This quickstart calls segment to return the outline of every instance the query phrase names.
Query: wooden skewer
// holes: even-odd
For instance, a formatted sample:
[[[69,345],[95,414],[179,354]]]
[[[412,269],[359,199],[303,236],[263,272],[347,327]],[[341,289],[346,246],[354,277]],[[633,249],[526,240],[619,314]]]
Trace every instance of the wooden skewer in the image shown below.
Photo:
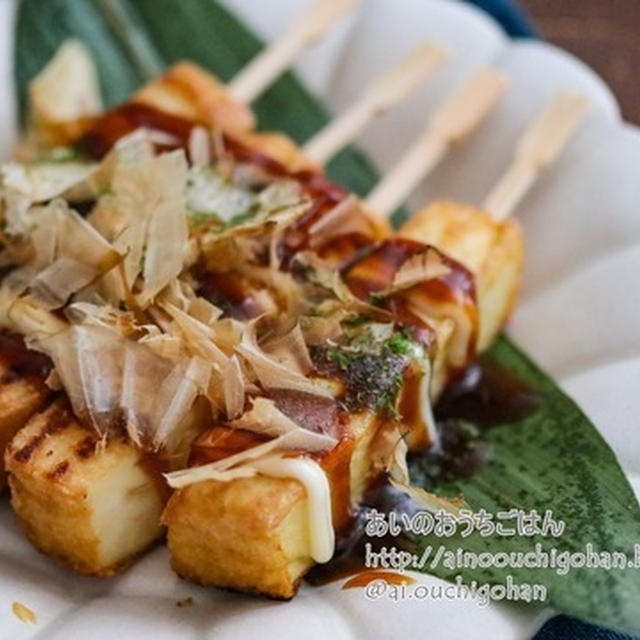
[[[529,190],[542,170],[551,164],[558,157],[586,114],[588,101],[584,96],[559,91],[552,98],[533,120],[517,143],[513,162],[489,193],[484,202],[484,207],[497,222],[506,219]]]
[[[283,37],[269,45],[248,64],[228,85],[228,90],[234,98],[246,104],[251,102],[262,93],[267,86],[285,70],[300,51],[314,43],[327,33],[330,28],[361,0],[314,0],[299,18],[294,21],[289,30]]]
[[[447,55],[443,48],[429,44],[424,44],[412,51],[384,73],[369,86],[359,99],[321,131],[312,137],[305,145],[303,149],[306,155],[319,164],[323,164],[356,137],[372,119],[385,113],[406,98],[446,60]]]
[[[366,199],[366,207],[387,217],[399,206],[413,189],[441,160],[452,145],[469,135],[489,113],[507,86],[507,78],[503,73],[490,69],[483,69],[475,73],[447,98],[430,119],[424,132],[393,168],[385,176],[372,191]]]

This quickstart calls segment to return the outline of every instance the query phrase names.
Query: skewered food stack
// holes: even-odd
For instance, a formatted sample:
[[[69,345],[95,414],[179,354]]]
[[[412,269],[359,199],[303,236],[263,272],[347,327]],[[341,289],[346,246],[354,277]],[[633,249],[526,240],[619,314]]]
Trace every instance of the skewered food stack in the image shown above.
[[[13,442],[7,457],[13,476],[12,502],[29,536],[37,546],[79,572],[106,575],[120,569],[159,537],[159,513],[167,499],[167,488],[160,473],[182,463],[176,454],[170,459],[154,450],[149,455],[133,433],[124,438],[115,437],[93,416],[89,422],[94,431],[87,431],[87,416],[72,413],[62,397],[56,405],[30,421]],[[68,96],[76,96],[73,90],[78,77],[85,80],[83,87],[95,87],[95,75],[80,44],[72,43],[63,46],[57,57],[33,83],[31,93],[38,155],[49,146],[81,139],[83,147],[99,155],[118,140],[117,147],[100,167],[81,161],[60,162],[58,154],[48,162],[9,167],[4,186],[14,205],[8,216],[16,226],[13,230],[20,237],[20,214],[31,203],[45,202],[61,192],[70,202],[96,198],[118,177],[117,162],[147,159],[155,147],[161,149],[176,142],[170,135],[185,132],[192,137],[191,152],[197,155],[197,136],[191,136],[195,122],[216,126],[216,131],[234,131],[243,149],[255,148],[294,163],[303,155],[284,136],[249,133],[253,121],[246,107],[236,101],[210,76],[193,65],[182,63],[134,95],[129,105],[96,119],[99,99],[86,93],[57,112],[48,111],[45,97],[60,94],[59,104]],[[439,64],[443,55],[436,47],[426,46],[416,50],[366,92],[365,109],[355,108],[355,134],[369,119],[392,107]],[[51,299],[36,307],[14,304],[12,285],[5,289],[5,326],[51,336],[66,328],[48,309]],[[180,430],[192,436],[203,429],[211,415],[198,402],[183,419]],[[60,246],[51,270],[35,288],[41,290],[51,285],[64,261],[75,260]],[[24,411],[2,426],[7,442],[29,416]],[[95,229],[109,219],[109,208],[97,206],[90,217]],[[60,210],[54,215],[68,218],[90,235],[92,229],[71,212]],[[329,135],[331,145],[348,143],[344,127],[338,127],[339,136]],[[146,124],[147,131],[126,142],[124,133]],[[49,398],[53,393],[41,377],[37,381]],[[33,138],[20,151],[33,154]],[[26,398],[31,413],[42,405]],[[254,81],[264,87],[266,77],[253,74]],[[283,57],[270,71],[277,74],[285,61]],[[56,292],[60,303],[71,291]],[[178,131],[167,131],[166,123],[178,125]],[[11,389],[5,385],[2,393],[12,398]],[[77,378],[88,375],[86,371],[73,371]],[[110,487],[110,500],[104,499],[105,487]],[[180,171],[180,162],[168,168]],[[390,86],[398,95],[388,97]],[[60,385],[56,379],[49,381],[57,389]],[[70,539],[69,527],[76,533]],[[17,412],[20,405],[11,401]],[[21,380],[23,386],[32,382]]]
[[[250,132],[251,122],[227,102],[229,96],[193,67],[182,66],[139,94],[133,103],[98,118],[87,117],[74,134],[80,148],[102,158],[101,163],[78,167],[60,192],[69,200],[97,199],[86,221],[57,199],[44,190],[24,203],[20,167],[5,182],[14,197],[8,217],[18,241],[9,240],[6,258],[18,266],[2,284],[2,324],[25,335],[29,346],[47,354],[55,366],[45,390],[58,398],[20,430],[7,452],[14,508],[35,545],[80,572],[106,575],[121,568],[159,536],[158,517],[169,493],[160,473],[187,466],[169,478],[176,491],[165,514],[174,566],[184,576],[206,583],[291,598],[301,576],[314,561],[326,561],[332,553],[335,530],[348,525],[349,510],[373,478],[384,472],[405,483],[404,440],[416,449],[427,446],[435,436],[429,402],[447,378],[449,366],[464,366],[475,353],[477,314],[473,276],[466,268],[431,247],[403,238],[383,239],[386,231],[369,210],[319,173],[290,143]],[[20,225],[36,217],[41,230],[23,244]],[[212,136],[197,125],[212,125],[211,115],[233,123]],[[195,86],[211,88],[212,101],[184,99]],[[362,111],[350,114],[351,129],[363,127]],[[385,393],[371,395],[373,375],[383,375],[374,381]],[[186,181],[189,216],[185,216],[182,186]],[[456,138],[443,136],[437,156]],[[317,160],[328,153],[316,140]],[[346,143],[344,126],[333,138]],[[216,211],[200,207],[214,200]]]
[[[7,458],[12,475],[13,503],[30,536],[39,547],[60,558],[78,570],[89,573],[107,574],[119,568],[154,538],[157,532],[157,510],[163,505],[166,494],[157,485],[158,470],[172,468],[158,455],[154,467],[149,468],[147,454],[130,445],[130,455],[124,456],[118,439],[108,438],[100,455],[91,455],[79,462],[69,456],[82,432],[72,418],[64,426],[58,423],[55,430],[42,438],[44,424],[34,419],[14,441]],[[111,482],[113,495],[126,496],[131,486],[138,486],[137,495],[146,495],[147,499],[138,501],[136,510],[118,509],[121,514],[132,512],[132,517],[119,519],[119,523],[136,521],[139,536],[118,547],[122,555],[118,557],[109,551],[114,545],[108,542],[112,536],[96,528],[98,522],[114,523],[107,517],[102,517],[100,507],[106,506],[105,514],[112,513],[110,504],[91,498],[90,487],[99,488],[92,478],[94,464],[104,471],[100,464],[114,447],[118,453],[111,458],[110,476],[123,478],[117,483]],[[114,171],[114,192],[119,195],[121,179],[135,187],[139,204],[157,193],[158,183],[149,184],[143,191],[144,171],[137,175],[134,168],[126,166]],[[27,321],[37,314],[37,332],[54,336],[66,329],[46,310],[29,308]],[[85,544],[70,544],[64,528],[54,524],[68,521],[68,513],[73,505],[80,506],[83,516],[75,521],[74,529],[85,540]],[[99,354],[100,340],[93,344],[89,339],[96,339],[95,335],[73,336],[69,339],[82,339],[84,367],[93,357],[100,357],[100,367],[108,366],[106,359]],[[24,328],[24,304],[12,302],[6,318],[14,329]],[[169,182],[181,168],[172,164],[167,156],[160,156],[154,164],[169,162],[160,175],[162,183]],[[42,496],[51,491],[55,487],[68,505],[64,510],[57,501],[49,501],[50,510],[43,510]],[[339,201],[345,194],[333,185],[323,209],[333,208],[332,198]],[[62,342],[61,347],[47,351],[53,356],[73,352],[73,344]],[[99,229],[104,229],[101,219],[104,209],[98,207],[89,217]],[[70,376],[76,374],[77,363],[66,364],[58,359],[56,368],[60,373],[70,368]],[[89,479],[87,484],[79,484],[79,490],[72,490],[72,482],[76,476]],[[76,415],[86,413],[80,389],[80,404],[76,403]],[[89,433],[86,437],[97,450],[102,441]],[[60,442],[59,456],[50,454],[52,443]],[[80,220],[65,210],[61,215],[70,216],[76,224],[81,224]],[[127,144],[144,146],[144,139],[135,139]],[[256,293],[254,289],[242,293],[244,299]],[[137,472],[141,469],[146,471],[144,484]],[[187,432],[198,431],[197,425],[187,427]],[[119,152],[126,156],[124,146],[121,140]],[[320,195],[321,188],[316,184],[314,194]],[[109,166],[113,159],[106,158],[103,165]],[[80,372],[70,380],[77,382]],[[72,387],[66,379],[65,390]],[[88,307],[81,307],[77,309],[84,313]],[[147,259],[152,242],[148,242]],[[153,166],[154,170],[160,171],[160,166]],[[216,281],[223,278],[217,273]],[[195,415],[192,422],[198,425]],[[115,486],[123,488],[116,492]]]

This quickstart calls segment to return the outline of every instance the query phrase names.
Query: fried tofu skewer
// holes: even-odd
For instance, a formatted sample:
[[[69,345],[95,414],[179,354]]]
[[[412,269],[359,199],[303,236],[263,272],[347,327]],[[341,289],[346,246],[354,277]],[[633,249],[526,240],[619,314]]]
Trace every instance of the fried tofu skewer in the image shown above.
[[[158,536],[157,514],[167,495],[155,488],[158,478],[145,462],[146,456],[131,444],[127,444],[130,455],[123,454],[126,441],[108,442],[106,451],[117,450],[113,455],[91,453],[80,458],[70,453],[79,447],[84,452],[97,444],[94,436],[84,448],[80,446],[84,429],[73,419],[68,411],[52,409],[52,419],[34,419],[15,438],[7,456],[7,462],[12,475],[12,490],[14,507],[34,543],[69,566],[84,573],[107,575],[122,568]],[[370,415],[354,423],[354,433],[358,434],[359,452],[354,459],[360,470],[354,473],[354,492],[361,491],[370,463],[366,446],[374,434],[375,417]],[[89,481],[96,473],[119,479],[113,482],[113,500],[108,504],[98,498],[101,485]],[[55,524],[69,518],[58,515],[74,511],[78,516],[74,526],[83,543],[69,545],[63,527]],[[53,510],[43,511],[41,496],[55,488],[61,502]],[[126,519],[110,519],[108,506],[116,504],[121,513],[129,513]],[[132,502],[126,497],[133,485],[140,485],[141,500]],[[301,571],[308,566],[308,560],[301,560]],[[129,526],[132,518],[137,521],[136,529]],[[138,474],[144,469],[144,483]],[[136,536],[124,535],[135,530]],[[68,420],[62,421],[59,416],[68,416]],[[66,463],[66,472],[60,472]]]
[[[488,116],[506,89],[508,82],[504,74],[485,67],[474,73],[450,94],[429,118],[424,131],[380,181],[362,204],[373,219],[386,219],[406,198],[418,183],[429,175],[451,149],[473,133]],[[454,301],[435,303],[428,301],[430,294],[425,296],[415,292],[410,308],[426,323],[437,328],[436,332],[439,344],[431,374],[430,396],[435,401],[453,372],[465,366],[477,350],[476,319],[471,319],[463,297]],[[368,283],[360,294],[373,295],[377,288],[370,288],[369,284],[377,281],[376,287],[392,286],[391,281],[384,282],[382,263],[392,254],[400,255],[413,251],[392,237],[389,242],[384,242],[366,257],[349,267],[348,278]],[[413,434],[407,439],[411,450],[424,448],[425,444],[418,434]],[[419,239],[420,244],[431,244]],[[469,246],[468,250],[473,253],[474,247]]]
[[[252,128],[253,118],[246,108],[287,68],[301,51],[325,35],[335,23],[361,0],[316,0],[306,10],[283,37],[269,45],[224,87],[208,74],[200,72],[197,67],[184,63],[175,66],[157,83],[153,83],[135,94],[134,100],[188,117],[214,115],[217,122],[210,123],[236,134],[247,133]],[[410,53],[369,87],[361,98],[304,145],[304,159],[299,158],[300,166],[323,164],[356,137],[367,124],[404,100],[416,87],[442,64],[446,57],[442,49],[432,45],[423,45]],[[258,138],[252,142],[259,141],[282,162],[287,156],[296,157],[295,145],[281,134],[258,134]],[[185,103],[182,93],[187,93],[196,104],[195,112],[192,104]],[[199,98],[202,89],[214,99],[206,101]]]
[[[361,501],[365,489],[386,470],[383,461],[394,457],[395,446],[406,447],[403,437],[411,441],[420,429],[425,436],[426,409],[429,405],[429,376],[417,356],[403,372],[398,395],[393,401],[398,413],[392,418],[369,405],[352,409],[338,421],[342,429],[335,432],[331,418],[332,399],[321,402],[303,394],[297,395],[293,414],[299,421],[310,420],[319,433],[332,433],[338,441],[331,447],[307,457],[304,447],[264,451],[276,441],[256,439],[252,432],[273,435],[279,433],[263,410],[265,402],[254,398],[252,410],[239,422],[218,424],[199,438],[193,450],[199,465],[167,476],[172,487],[176,488],[164,513],[173,568],[183,577],[199,583],[287,599],[294,596],[301,578],[315,562],[328,562],[333,552],[334,533],[349,525],[349,509]],[[462,312],[474,317],[473,279],[466,269],[439,257],[436,251],[411,241],[390,239],[365,258],[363,268],[349,268],[344,280],[356,295],[367,298],[369,292],[379,293],[388,285],[398,284],[398,276],[415,277],[397,292],[390,307],[397,333],[392,339],[427,331],[432,352],[450,348],[446,324],[430,325],[411,312],[410,303],[427,303],[471,306]],[[342,358],[353,358],[354,343],[346,342],[346,349],[338,359],[349,380],[352,373],[361,381],[355,397],[385,396],[389,391],[390,379],[383,380],[389,363],[363,352],[364,359],[350,365]],[[268,399],[287,413],[286,405],[279,405],[281,391],[275,388]],[[430,262],[430,251],[435,261],[433,269],[422,261]],[[415,265],[420,275],[409,275]],[[340,386],[340,377],[330,379]]]
[[[509,217],[521,200],[533,186],[538,175],[557,158],[586,114],[587,101],[584,97],[565,93],[557,93],[543,108],[526,129],[517,143],[513,162],[486,198],[482,209],[447,201],[432,203],[413,215],[398,231],[400,236],[433,245],[469,268],[477,277],[480,323],[478,347],[481,351],[490,345],[510,314],[517,294],[522,267],[523,245],[520,225]]]

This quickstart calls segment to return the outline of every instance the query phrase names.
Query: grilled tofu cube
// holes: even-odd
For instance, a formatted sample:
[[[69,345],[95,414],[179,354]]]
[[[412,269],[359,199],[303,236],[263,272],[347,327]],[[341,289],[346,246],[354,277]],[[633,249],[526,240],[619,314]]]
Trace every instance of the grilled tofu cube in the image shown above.
[[[313,564],[310,554],[307,508],[304,488],[295,480],[261,477],[240,479],[229,482],[203,481],[174,493],[162,519],[168,527],[168,539],[172,568],[182,577],[202,585],[222,587],[250,593],[266,594],[275,598],[288,599],[294,596],[301,577]]]
[[[133,94],[131,101],[153,107],[161,111],[189,120],[202,123],[228,133],[236,134],[250,131],[254,126],[254,116],[248,107],[232,98],[225,86],[211,74],[200,67],[190,62],[183,61],[174,65],[163,74],[146,85]]]
[[[25,425],[29,418],[44,405],[51,394],[44,382],[47,367],[46,358],[27,349],[19,338],[0,332],[0,454],[3,454],[8,444],[18,430]],[[6,486],[6,475],[3,462],[0,471],[0,493]]]
[[[308,504],[305,489],[297,480],[259,476],[223,482],[209,480],[193,484],[173,493],[162,519],[168,528],[168,541],[173,569],[182,577],[203,585],[230,588],[238,591],[261,594],[280,599],[290,599],[295,595],[301,578],[313,565],[310,546]],[[369,449],[381,424],[371,412],[363,412],[351,418],[350,430],[353,440],[349,443],[341,441],[320,464],[324,468],[330,483],[334,527],[339,528],[346,523],[343,514],[350,503],[358,502],[375,471]],[[346,463],[349,472],[340,473]]]
[[[108,576],[129,564],[135,557],[153,544],[162,535],[159,518],[169,493],[158,467],[148,461],[140,451],[123,439],[113,438],[102,445],[94,432],[80,425],[75,419],[66,401],[60,398],[42,412],[36,415],[17,433],[6,451],[6,463],[12,495],[12,506],[28,537],[39,550],[53,557],[66,567],[87,575]]]
[[[509,317],[516,299],[521,277],[523,257],[523,242],[521,229],[516,221],[509,219],[503,222],[495,222],[488,213],[472,207],[452,202],[435,202],[413,215],[399,230],[398,235],[432,245],[464,265],[477,276],[479,318],[478,350],[483,350],[489,347]]]

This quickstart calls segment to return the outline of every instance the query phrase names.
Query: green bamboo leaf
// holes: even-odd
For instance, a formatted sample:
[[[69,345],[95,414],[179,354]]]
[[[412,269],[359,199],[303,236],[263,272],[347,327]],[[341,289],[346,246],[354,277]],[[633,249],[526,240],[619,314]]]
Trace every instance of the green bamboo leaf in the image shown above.
[[[492,426],[485,435],[493,451],[492,461],[471,477],[439,486],[439,492],[461,492],[474,509],[484,508],[493,514],[510,508],[552,510],[555,518],[565,520],[566,530],[559,540],[538,537],[531,540],[473,536],[463,539],[415,539],[415,544],[422,549],[428,544],[479,551],[525,551],[537,541],[548,551],[552,546],[571,551],[583,551],[589,542],[598,550],[623,551],[633,558],[634,544],[640,542],[640,515],[634,495],[610,448],[582,412],[558,387],[506,338],[502,336],[487,355],[538,391],[542,401],[539,411],[515,423]],[[185,58],[197,61],[226,81],[260,50],[262,43],[232,15],[213,0],[182,2],[159,0],[21,0],[17,17],[15,53],[15,76],[19,101],[24,113],[26,83],[46,63],[62,40],[72,35],[81,39],[91,48],[98,65],[103,93],[108,105],[119,102],[160,67]],[[500,569],[449,571],[441,567],[433,571],[446,578],[459,573],[466,579],[502,583],[508,573],[517,581],[544,583],[548,590],[547,605],[580,618],[640,634],[640,579],[637,569],[611,571],[580,569],[560,577],[550,570]],[[307,139],[328,121],[328,111],[290,74],[285,74],[254,105],[261,128],[283,130],[299,142]],[[332,162],[328,171],[333,178],[358,194],[365,194],[378,178],[366,157],[351,147]],[[415,480],[425,479],[425,468],[417,461],[411,469]]]
[[[441,485],[438,491],[448,495],[463,494],[473,511],[483,508],[494,514],[514,508],[543,514],[551,509],[554,519],[565,522],[565,529],[561,537],[482,537],[476,534],[463,539],[459,536],[449,539],[431,536],[416,541],[420,551],[427,545],[477,552],[528,552],[539,542],[542,551],[584,552],[589,543],[595,551],[622,552],[634,565],[611,571],[584,567],[563,575],[551,569],[483,569],[452,571],[442,567],[433,572],[445,579],[460,574],[464,579],[503,583],[506,575],[511,575],[516,583],[536,583],[545,585],[548,591],[547,602],[557,610],[595,623],[636,633],[640,630],[640,565],[636,565],[636,546],[640,541],[640,514],[635,497],[612,451],[578,406],[559,389],[556,384],[506,337],[501,337],[487,354],[488,358],[514,374],[540,395],[542,402],[539,410],[522,420],[489,428],[485,435],[492,451],[492,461],[471,477]],[[411,469],[414,479],[420,480],[424,473],[419,462]]]

